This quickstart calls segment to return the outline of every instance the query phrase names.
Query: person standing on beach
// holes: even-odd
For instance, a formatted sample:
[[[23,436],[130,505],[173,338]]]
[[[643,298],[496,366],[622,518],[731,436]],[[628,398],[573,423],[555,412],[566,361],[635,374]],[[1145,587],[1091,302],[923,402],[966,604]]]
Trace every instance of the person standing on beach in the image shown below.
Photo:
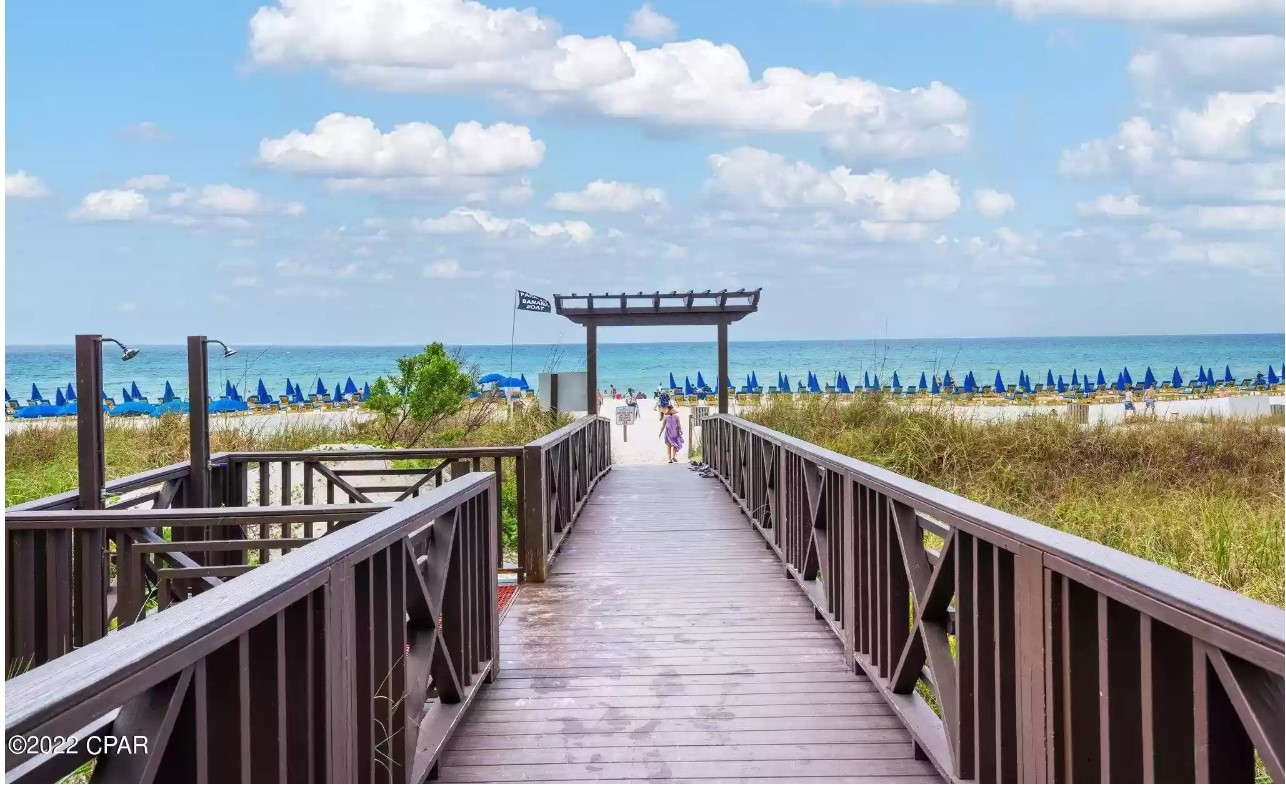
[[[663,417],[661,430],[659,435],[664,441],[666,446],[668,462],[673,463],[677,461],[678,452],[683,446],[683,431],[675,409],[667,406]]]
[[[1145,415],[1148,415],[1155,419],[1157,415],[1156,413],[1157,393],[1156,389],[1154,385],[1149,385],[1146,390],[1144,395]]]
[[[1135,408],[1133,391],[1127,387],[1124,392],[1124,416],[1128,418],[1135,412]]]

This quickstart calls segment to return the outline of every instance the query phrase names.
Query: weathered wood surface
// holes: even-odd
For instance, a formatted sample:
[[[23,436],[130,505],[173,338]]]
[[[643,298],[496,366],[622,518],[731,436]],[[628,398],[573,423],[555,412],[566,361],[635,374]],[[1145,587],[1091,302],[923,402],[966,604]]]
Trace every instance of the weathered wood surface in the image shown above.
[[[914,759],[910,737],[869,681],[845,668],[841,644],[814,614],[813,607],[717,482],[677,466],[616,467],[595,490],[545,584],[525,584],[501,627],[501,676],[480,694],[440,763],[439,779],[449,782],[656,780],[906,782],[936,781],[939,775],[930,764]]]

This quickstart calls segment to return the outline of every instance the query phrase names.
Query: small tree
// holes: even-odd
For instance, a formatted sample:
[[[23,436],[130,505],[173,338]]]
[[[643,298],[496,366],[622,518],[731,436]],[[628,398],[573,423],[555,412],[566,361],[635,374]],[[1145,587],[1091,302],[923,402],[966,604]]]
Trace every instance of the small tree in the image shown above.
[[[379,377],[372,386],[365,406],[380,415],[378,423],[382,436],[386,442],[402,442],[409,446],[418,443],[425,435],[462,409],[473,384],[471,376],[462,370],[458,359],[450,355],[441,343],[431,343],[419,355],[398,359],[399,373],[388,378]]]

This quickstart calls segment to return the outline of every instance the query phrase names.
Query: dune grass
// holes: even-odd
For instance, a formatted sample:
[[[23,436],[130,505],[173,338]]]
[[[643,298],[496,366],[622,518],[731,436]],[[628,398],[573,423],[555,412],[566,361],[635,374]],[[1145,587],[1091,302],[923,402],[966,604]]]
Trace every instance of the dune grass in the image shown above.
[[[1283,605],[1283,521],[1286,516],[1283,494],[1285,450],[1279,421],[1206,418],[1084,427],[1053,415],[1038,415],[1011,422],[990,423],[953,417],[942,408],[908,408],[878,397],[861,397],[850,403],[778,400],[747,414],[755,422],[986,504],[1153,561],[1279,607]]]
[[[7,506],[71,490],[77,487],[77,449],[75,428],[59,425],[34,426],[5,434],[5,502]],[[109,480],[188,460],[188,419],[178,415],[167,415],[157,419],[124,423],[107,421],[104,428],[106,473]],[[359,437],[351,426],[309,423],[290,423],[278,430],[266,430],[251,417],[211,431],[211,452],[262,450],[302,450],[323,444],[351,442]]]

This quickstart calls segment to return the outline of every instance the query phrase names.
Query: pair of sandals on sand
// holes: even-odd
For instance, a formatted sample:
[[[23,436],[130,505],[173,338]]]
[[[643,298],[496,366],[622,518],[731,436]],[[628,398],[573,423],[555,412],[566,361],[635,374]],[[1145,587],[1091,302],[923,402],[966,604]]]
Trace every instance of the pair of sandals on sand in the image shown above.
[[[697,472],[702,478],[711,478],[716,476],[716,474],[712,468],[708,466],[695,461],[690,462],[689,470]]]

